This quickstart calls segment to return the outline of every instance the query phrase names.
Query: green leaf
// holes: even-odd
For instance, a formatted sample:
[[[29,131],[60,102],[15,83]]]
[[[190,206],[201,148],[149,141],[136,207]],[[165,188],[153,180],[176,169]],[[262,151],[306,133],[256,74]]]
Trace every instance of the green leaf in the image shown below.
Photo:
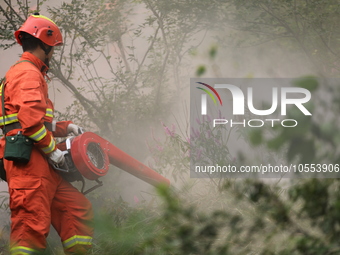
[[[198,76],[202,76],[206,71],[206,67],[204,65],[200,65],[197,69],[196,71],[196,75]]]
[[[318,88],[319,82],[317,78],[318,77],[312,76],[306,76],[293,80],[293,82],[292,82],[294,86],[304,88],[310,91],[314,91]]]
[[[217,53],[217,48],[219,48],[215,45],[214,45],[210,48],[209,53],[209,55],[211,59],[214,59],[216,57]]]

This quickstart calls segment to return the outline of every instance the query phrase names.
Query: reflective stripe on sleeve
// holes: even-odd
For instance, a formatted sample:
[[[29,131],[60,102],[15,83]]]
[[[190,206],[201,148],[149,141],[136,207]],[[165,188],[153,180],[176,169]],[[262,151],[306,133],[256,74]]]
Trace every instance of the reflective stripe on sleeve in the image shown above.
[[[12,113],[14,114],[6,115],[5,115],[3,119],[3,116],[0,116],[0,125],[4,125],[4,121],[3,121],[5,117],[5,125],[6,125],[17,122],[19,121],[17,117],[18,115],[18,113]],[[47,111],[46,112],[45,116],[54,118],[53,111],[53,110],[49,108],[45,110]]]
[[[18,113],[13,113],[13,114],[2,116],[0,116],[0,126],[7,125],[14,123],[19,122],[18,117]],[[47,134],[46,128],[47,127],[43,126],[36,132],[28,137],[37,142],[43,139]],[[53,113],[52,109],[47,109],[46,112],[46,116],[53,117]]]
[[[52,117],[54,117],[53,112],[54,111],[50,108],[48,108],[47,107],[45,116],[50,117],[54,118]]]
[[[47,134],[47,132],[45,126],[43,125],[41,129],[40,129],[35,133],[29,136],[29,138],[37,142],[43,139]]]
[[[38,252],[38,251],[27,247],[21,246],[17,246],[10,249],[10,254],[13,255],[26,254],[24,255],[29,254],[29,255],[32,254],[37,254]]]
[[[18,114],[16,113],[13,114],[7,115],[6,114],[3,119],[3,116],[1,116],[0,117],[0,125],[5,125],[3,124],[7,125],[12,123],[17,122],[19,121],[17,117]],[[5,122],[4,124],[4,120],[5,118]]]
[[[42,148],[42,151],[46,154],[48,154],[52,152],[52,150],[53,152],[56,146],[55,142],[53,138],[51,138],[51,142],[50,142],[49,146]]]
[[[92,237],[88,236],[84,236],[76,235],[64,241],[63,242],[63,247],[66,249],[70,248],[78,244],[83,245],[92,245]]]

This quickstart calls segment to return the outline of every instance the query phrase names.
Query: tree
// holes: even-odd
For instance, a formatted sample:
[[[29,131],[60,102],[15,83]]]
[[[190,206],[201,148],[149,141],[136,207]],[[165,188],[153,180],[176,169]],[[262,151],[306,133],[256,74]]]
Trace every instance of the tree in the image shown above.
[[[74,116],[97,126],[101,133],[111,132],[113,137],[126,137],[136,127],[127,127],[133,123],[139,126],[157,116],[164,116],[174,99],[166,85],[176,82],[174,93],[181,91],[186,83],[182,80],[187,53],[199,46],[206,36],[215,35],[219,51],[223,46],[244,47],[273,43],[288,52],[304,55],[306,65],[313,65],[318,74],[336,76],[339,70],[339,31],[336,25],[339,20],[339,6],[337,1],[298,0],[220,1],[186,1],[144,0],[132,2],[122,1],[80,1],[74,0],[57,8],[49,8],[49,14],[62,26],[67,43],[60,51],[61,58],[52,63],[53,78],[58,79],[71,90],[77,100],[71,107]],[[160,191],[166,206],[162,213],[155,212],[156,222],[149,217],[149,207],[142,211],[142,217],[138,213],[137,221],[125,221],[115,237],[128,236],[125,254],[198,254],[339,254],[338,236],[339,232],[339,179],[309,179],[293,181],[285,188],[276,183],[269,184],[259,180],[234,180],[222,179],[199,182],[198,188],[187,185],[187,189],[191,191],[181,204],[179,197],[165,189]],[[316,114],[318,122],[292,113],[303,125],[302,129],[289,132],[281,127],[274,127],[268,139],[264,130],[242,135],[244,139],[253,143],[254,149],[265,148],[264,153],[275,153],[283,156],[286,163],[308,165],[322,162],[334,167],[339,163],[339,123],[336,115],[325,116],[325,112],[337,113],[339,106],[339,90],[337,80],[324,86],[314,76],[298,80],[298,86],[305,87],[313,84],[314,93],[321,93],[313,103],[322,109]],[[154,153],[158,160],[155,167],[164,168],[176,174],[188,171],[188,154],[191,142],[186,135],[164,125],[167,136],[165,142],[155,144],[161,148]],[[29,14],[29,7],[18,2],[15,9],[9,0],[5,0],[6,6],[0,9],[5,20],[1,24],[1,39],[8,39],[21,21],[14,21]],[[118,240],[110,236],[103,238],[104,246],[98,248],[101,254],[111,254],[118,244],[113,241]],[[147,12],[137,27],[128,21],[139,7]],[[212,64],[198,70],[197,75],[203,75],[205,71],[216,67]],[[216,47],[212,47],[209,55],[216,56]],[[10,47],[12,42],[8,41],[2,47]],[[229,23],[234,30],[231,37],[229,28]],[[105,63],[105,67],[98,69],[99,63]],[[78,80],[83,82],[87,86],[79,86]],[[110,225],[104,220],[111,231],[114,224]],[[142,42],[147,42],[145,47],[139,47]],[[130,13],[126,17],[121,13]],[[136,240],[132,246],[130,240]]]
[[[19,1],[15,2],[5,0],[4,4],[0,6],[2,17],[0,30],[2,43],[1,47],[8,49],[15,43],[12,34],[21,25],[28,15],[45,7],[47,13],[61,28],[65,43],[57,52],[51,64],[51,78],[60,81],[74,96],[76,100],[68,109],[68,113],[61,114],[62,119],[67,117],[98,130],[103,135],[117,139],[129,136],[144,126],[152,125],[157,118],[169,114],[170,105],[174,100],[174,95],[183,88],[181,73],[181,67],[186,54],[191,46],[188,42],[192,40],[193,35],[205,27],[188,18],[183,13],[177,14],[178,9],[175,5],[169,9],[164,1],[121,1],[117,0],[105,1],[101,0],[85,1],[74,0],[60,4],[56,7],[49,7],[47,1],[33,3]],[[134,17],[136,10],[146,10],[146,14],[140,24],[135,24],[129,20]],[[169,89],[169,84],[178,84],[174,89]]]
[[[227,11],[229,15],[225,15],[222,22],[229,24],[235,29],[241,32],[238,37],[232,37],[231,40],[240,47],[256,45],[272,42],[298,54],[303,54],[308,62],[312,64],[315,72],[322,75],[334,75],[339,74],[340,67],[338,59],[340,54],[339,31],[335,25],[339,22],[339,17],[340,9],[337,1],[335,0],[325,2],[317,0],[305,1],[290,0],[284,1],[275,1],[261,0],[259,1],[228,1],[231,5],[230,11]],[[221,37],[221,42],[231,41],[224,37]]]

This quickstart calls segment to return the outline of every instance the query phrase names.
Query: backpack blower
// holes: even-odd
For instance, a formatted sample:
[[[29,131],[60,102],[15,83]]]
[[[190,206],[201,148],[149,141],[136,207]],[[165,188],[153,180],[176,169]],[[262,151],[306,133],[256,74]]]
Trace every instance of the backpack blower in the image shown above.
[[[170,181],[161,175],[121,150],[108,141],[92,132],[85,132],[77,136],[68,138],[63,142],[58,144],[59,149],[65,152],[65,163],[61,166],[57,165],[53,165],[54,169],[59,170],[64,179],[70,182],[76,181],[80,181],[84,184],[80,192],[86,194],[103,185],[103,183],[97,179],[106,175],[109,169],[109,165],[111,164],[154,186],[156,186],[162,183],[168,186],[170,185]],[[85,183],[84,177],[89,180],[93,180],[97,182],[97,184],[86,191],[84,191]]]

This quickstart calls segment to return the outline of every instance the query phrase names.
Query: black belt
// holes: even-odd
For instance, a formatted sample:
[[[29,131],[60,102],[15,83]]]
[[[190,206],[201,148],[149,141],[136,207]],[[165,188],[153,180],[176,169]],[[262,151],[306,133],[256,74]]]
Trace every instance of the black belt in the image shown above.
[[[22,127],[20,123],[18,122],[14,122],[16,123],[7,124],[5,127],[5,134],[6,134],[10,131],[16,129],[22,129]],[[45,127],[50,131],[54,130],[52,128],[52,123],[48,122],[44,122]]]

